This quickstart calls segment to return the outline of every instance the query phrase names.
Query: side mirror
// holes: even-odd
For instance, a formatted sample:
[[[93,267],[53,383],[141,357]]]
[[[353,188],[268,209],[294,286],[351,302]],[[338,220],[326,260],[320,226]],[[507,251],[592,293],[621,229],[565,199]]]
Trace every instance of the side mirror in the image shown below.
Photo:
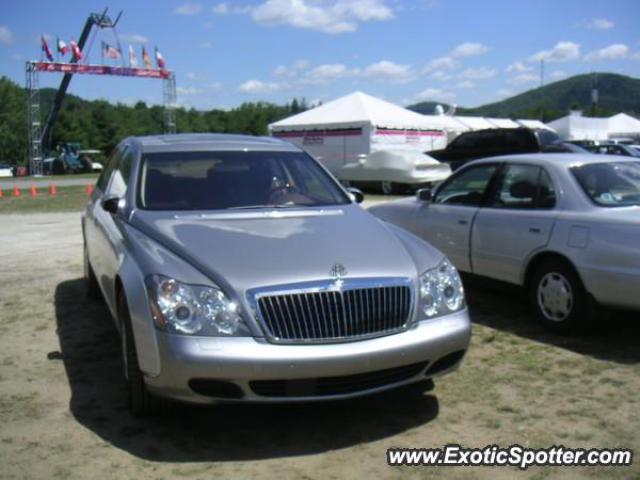
[[[112,214],[117,214],[119,207],[120,197],[113,195],[109,195],[102,198],[100,202],[103,209],[108,212]]]
[[[433,195],[431,189],[425,188],[426,189],[421,189],[417,190],[416,195],[416,196],[418,200],[426,203],[430,203],[433,199]]]
[[[362,203],[363,199],[364,201],[364,196],[363,192],[359,189],[352,187],[350,187],[346,189],[353,201],[357,203]]]

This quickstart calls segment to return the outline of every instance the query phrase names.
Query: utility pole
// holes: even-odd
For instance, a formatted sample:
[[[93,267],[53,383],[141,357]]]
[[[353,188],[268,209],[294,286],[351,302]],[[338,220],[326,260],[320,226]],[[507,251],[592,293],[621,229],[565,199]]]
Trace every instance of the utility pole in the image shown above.
[[[595,117],[599,94],[597,86],[597,74],[592,72],[591,81],[591,111],[590,116]]]
[[[544,86],[544,59],[541,59],[540,62],[540,87]]]

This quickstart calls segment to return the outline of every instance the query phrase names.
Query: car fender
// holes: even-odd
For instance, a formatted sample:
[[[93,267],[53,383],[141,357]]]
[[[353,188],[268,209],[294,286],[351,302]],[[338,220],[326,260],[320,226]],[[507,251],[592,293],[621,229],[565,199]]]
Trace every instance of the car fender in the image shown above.
[[[121,283],[122,291],[126,296],[127,304],[130,313],[131,323],[140,368],[146,375],[157,376],[161,370],[161,364],[157,338],[157,332],[153,323],[150,303],[144,280],[144,276],[131,256],[124,256],[118,271],[118,277]]]

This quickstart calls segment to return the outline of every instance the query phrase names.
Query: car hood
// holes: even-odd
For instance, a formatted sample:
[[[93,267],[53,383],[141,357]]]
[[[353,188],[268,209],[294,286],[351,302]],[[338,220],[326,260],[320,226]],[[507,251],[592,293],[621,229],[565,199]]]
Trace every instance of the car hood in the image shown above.
[[[416,250],[415,239],[408,240],[355,204],[336,207],[304,209],[246,210],[203,213],[159,212],[136,210],[130,218],[130,225],[164,246],[196,268],[220,286],[240,292],[265,286],[329,279],[332,267],[339,262],[347,269],[346,278],[397,277],[417,277],[418,269],[434,267],[443,255],[424,242]]]

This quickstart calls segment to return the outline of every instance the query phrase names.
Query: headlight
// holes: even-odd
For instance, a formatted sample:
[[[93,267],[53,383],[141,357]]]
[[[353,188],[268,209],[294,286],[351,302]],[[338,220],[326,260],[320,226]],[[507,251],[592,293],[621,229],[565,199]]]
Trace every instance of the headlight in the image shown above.
[[[155,325],[162,330],[179,334],[209,336],[250,336],[249,331],[239,313],[239,308],[237,304],[229,300],[221,290],[211,287],[185,284],[174,279],[158,275],[151,275],[146,282],[150,297]]]
[[[421,312],[429,318],[454,312],[463,308],[465,304],[464,291],[461,279],[455,268],[446,257],[436,268],[427,271],[420,276],[420,302]]]

